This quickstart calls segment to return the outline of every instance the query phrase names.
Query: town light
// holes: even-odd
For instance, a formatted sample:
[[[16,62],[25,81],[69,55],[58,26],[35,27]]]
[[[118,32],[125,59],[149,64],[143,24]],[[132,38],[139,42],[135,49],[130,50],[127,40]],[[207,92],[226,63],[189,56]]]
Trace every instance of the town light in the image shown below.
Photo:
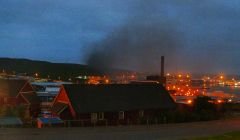
[[[217,100],[217,103],[222,103],[222,100],[218,99],[220,100]]]
[[[35,76],[38,77],[40,75],[37,73],[35,73]]]
[[[105,82],[107,84],[109,84],[109,79],[106,79]]]
[[[192,103],[192,100],[188,100],[187,103],[190,104]]]

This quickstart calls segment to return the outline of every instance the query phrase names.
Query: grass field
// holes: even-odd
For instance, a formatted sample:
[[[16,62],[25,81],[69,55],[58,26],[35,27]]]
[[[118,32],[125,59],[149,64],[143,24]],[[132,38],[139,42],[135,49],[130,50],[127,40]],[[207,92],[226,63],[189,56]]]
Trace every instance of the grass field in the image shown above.
[[[189,139],[192,140],[240,140],[240,131],[235,131],[237,132],[226,133],[221,135],[215,136],[205,137],[197,138]]]

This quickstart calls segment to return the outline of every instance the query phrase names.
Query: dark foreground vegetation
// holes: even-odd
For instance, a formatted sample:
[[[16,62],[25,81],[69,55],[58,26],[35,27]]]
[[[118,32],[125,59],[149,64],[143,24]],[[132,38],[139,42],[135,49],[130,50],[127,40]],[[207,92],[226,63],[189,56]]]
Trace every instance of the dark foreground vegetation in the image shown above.
[[[175,110],[165,111],[158,114],[157,113],[157,117],[153,118],[142,119],[141,121],[144,125],[148,121],[149,124],[164,123],[180,123],[189,122],[204,121],[208,121],[222,119],[233,117],[235,113],[236,114],[240,113],[240,104],[232,103],[224,103],[218,104],[212,103],[212,102],[211,98],[204,96],[200,96],[195,99],[195,100],[191,105],[187,104],[178,104],[176,109]]]
[[[194,101],[193,104],[189,105],[178,104],[177,109],[173,111],[169,111],[162,114],[165,116],[166,116],[166,122],[169,123],[180,123],[185,122],[204,121],[208,121],[212,120],[223,119],[229,117],[231,117],[236,113],[240,112],[240,104],[230,103],[219,103],[221,104],[212,103],[212,99],[206,96],[199,96],[201,97],[197,97]]]

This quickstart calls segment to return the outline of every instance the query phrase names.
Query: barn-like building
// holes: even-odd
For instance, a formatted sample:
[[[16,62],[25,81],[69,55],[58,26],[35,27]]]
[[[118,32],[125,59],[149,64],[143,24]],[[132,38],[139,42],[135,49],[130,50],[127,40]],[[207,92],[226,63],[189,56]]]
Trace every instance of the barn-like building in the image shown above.
[[[0,104],[1,106],[5,105],[6,106],[10,106],[15,107],[13,106],[23,105],[25,106],[27,110],[26,111],[29,115],[31,117],[37,117],[39,110],[39,100],[33,88],[27,80],[21,79],[0,79]]]
[[[163,111],[165,110],[174,109],[176,105],[174,101],[164,87],[158,84],[107,84],[93,85],[73,84],[71,85],[63,85],[53,103],[52,110],[54,114],[64,120],[77,120],[85,124],[99,124],[103,123],[114,124],[137,124],[142,118],[149,119],[153,118]]]

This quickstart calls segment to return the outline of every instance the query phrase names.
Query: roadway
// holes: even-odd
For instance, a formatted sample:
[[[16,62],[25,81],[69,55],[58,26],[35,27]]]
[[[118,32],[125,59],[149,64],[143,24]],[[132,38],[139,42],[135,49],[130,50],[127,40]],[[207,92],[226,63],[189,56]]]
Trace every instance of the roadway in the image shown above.
[[[41,129],[33,128],[0,128],[0,139],[3,140],[69,140],[109,140],[107,139],[114,140],[179,140],[194,137],[214,135],[220,134],[233,131],[240,131],[240,117],[232,119],[204,122],[185,123],[179,124],[164,124],[160,125],[138,126],[126,126],[104,127],[96,127],[74,128],[45,128]]]

